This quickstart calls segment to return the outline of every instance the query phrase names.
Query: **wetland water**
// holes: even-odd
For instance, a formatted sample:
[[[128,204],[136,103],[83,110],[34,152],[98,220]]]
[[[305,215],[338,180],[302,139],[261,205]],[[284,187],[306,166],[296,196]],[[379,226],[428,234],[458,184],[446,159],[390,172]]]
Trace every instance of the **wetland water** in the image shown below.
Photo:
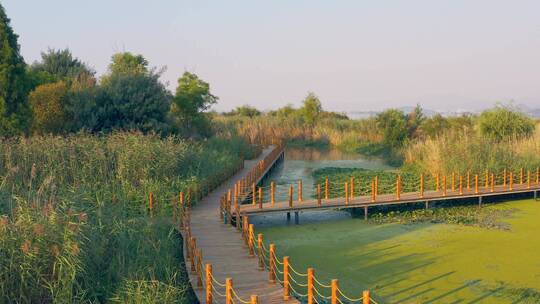
[[[300,225],[286,223],[284,215],[257,216],[252,219],[258,231],[264,233],[266,242],[275,242],[278,256],[288,255],[295,269],[304,271],[308,266],[313,267],[318,278],[328,283],[330,279],[337,278],[345,292],[351,296],[358,297],[364,289],[370,289],[377,299],[385,303],[540,303],[540,215],[540,203],[532,200],[521,200],[487,205],[483,208],[511,209],[515,211],[504,222],[509,224],[510,230],[501,230],[457,225],[424,223],[416,224],[372,224],[350,216],[347,212],[338,211],[302,213],[300,217]],[[311,173],[315,168],[336,166],[387,169],[380,160],[370,160],[358,156],[329,151],[323,152],[308,149],[298,150],[287,151],[284,165],[275,172],[273,178],[279,183],[290,183],[302,178],[306,187],[312,184]]]

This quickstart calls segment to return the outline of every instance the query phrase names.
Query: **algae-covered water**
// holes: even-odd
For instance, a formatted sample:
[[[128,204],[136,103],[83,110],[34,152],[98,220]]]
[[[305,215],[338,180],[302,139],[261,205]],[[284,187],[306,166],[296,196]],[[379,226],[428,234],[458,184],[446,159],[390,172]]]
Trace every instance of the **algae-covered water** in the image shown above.
[[[484,206],[484,208],[498,208],[515,210],[510,217],[502,220],[510,224],[510,230],[502,230],[446,224],[370,224],[361,219],[328,216],[329,220],[320,220],[320,215],[313,213],[307,216],[301,215],[301,225],[276,225],[276,220],[268,222],[268,218],[255,219],[255,223],[264,235],[266,241],[275,243],[279,256],[289,256],[294,267],[305,271],[308,266],[314,267],[317,276],[327,282],[333,278],[339,279],[340,285],[348,294],[357,296],[365,289],[370,289],[378,299],[385,303],[540,303],[540,205],[540,201],[522,200]]]

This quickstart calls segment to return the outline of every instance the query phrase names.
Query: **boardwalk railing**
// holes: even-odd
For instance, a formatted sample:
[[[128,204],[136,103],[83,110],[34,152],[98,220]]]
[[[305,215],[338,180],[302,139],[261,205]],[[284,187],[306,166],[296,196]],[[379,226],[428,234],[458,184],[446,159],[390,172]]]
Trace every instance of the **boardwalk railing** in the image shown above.
[[[253,195],[253,204],[241,205],[236,213],[257,213],[267,211],[285,211],[289,209],[313,209],[319,207],[344,207],[356,205],[366,206],[371,205],[395,204],[407,202],[465,197],[478,197],[494,195],[526,192],[530,191],[536,193],[540,188],[540,171],[537,167],[535,171],[520,169],[517,173],[507,170],[497,173],[486,171],[474,174],[468,171],[464,174],[454,173],[447,175],[436,174],[432,175],[420,174],[419,176],[407,175],[396,175],[394,181],[387,176],[373,176],[363,179],[352,176],[340,182],[330,181],[327,177],[323,183],[318,183],[310,197],[306,200],[303,193],[303,185],[301,179],[296,185],[282,185],[276,186],[273,181],[269,186],[255,188],[253,193],[258,193],[257,197]],[[281,197],[282,201],[276,202],[276,197]],[[268,196],[263,196],[265,192],[269,192]]]
[[[243,225],[242,234],[250,255],[259,259],[259,270],[268,270],[269,274],[269,282],[273,283],[278,282],[283,285],[283,300],[287,301],[293,296],[302,299],[306,299],[308,304],[325,303],[328,301],[333,304],[344,303],[343,300],[348,303],[379,304],[372,297],[369,290],[363,291],[362,295],[356,298],[348,296],[340,287],[337,279],[333,279],[327,284],[322,283],[316,276],[314,268],[307,268],[306,272],[300,272],[294,268],[289,257],[285,256],[280,259],[277,254],[276,246],[273,244],[265,245],[262,232],[255,236],[254,224],[249,224],[248,215],[243,218]]]

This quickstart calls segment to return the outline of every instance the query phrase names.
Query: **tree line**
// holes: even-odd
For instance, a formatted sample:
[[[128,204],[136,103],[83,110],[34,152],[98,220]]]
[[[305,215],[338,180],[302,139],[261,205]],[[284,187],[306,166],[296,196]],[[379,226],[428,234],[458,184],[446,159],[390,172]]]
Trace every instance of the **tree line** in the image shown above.
[[[95,133],[108,132],[115,130],[135,130],[165,134],[176,133],[187,137],[198,136],[208,136],[210,132],[209,116],[204,112],[219,99],[210,93],[210,85],[193,73],[185,72],[178,80],[175,94],[171,93],[160,80],[162,71],[149,66],[149,62],[141,55],[124,52],[113,55],[106,74],[98,79],[94,70],[77,58],[67,49],[60,50],[50,49],[41,54],[41,60],[30,64],[26,63],[21,55],[17,37],[12,28],[4,9],[0,4],[0,137],[36,134],[62,134],[84,130]]]

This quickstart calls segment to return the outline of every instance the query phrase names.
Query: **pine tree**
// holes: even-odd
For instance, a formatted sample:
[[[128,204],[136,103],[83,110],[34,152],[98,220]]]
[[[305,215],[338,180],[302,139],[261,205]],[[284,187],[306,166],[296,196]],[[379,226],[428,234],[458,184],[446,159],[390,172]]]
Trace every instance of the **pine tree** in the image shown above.
[[[23,133],[28,130],[31,114],[27,100],[28,86],[26,79],[26,67],[23,58],[20,54],[20,48],[17,41],[18,37],[13,31],[4,9],[0,3],[0,136],[11,136]]]

